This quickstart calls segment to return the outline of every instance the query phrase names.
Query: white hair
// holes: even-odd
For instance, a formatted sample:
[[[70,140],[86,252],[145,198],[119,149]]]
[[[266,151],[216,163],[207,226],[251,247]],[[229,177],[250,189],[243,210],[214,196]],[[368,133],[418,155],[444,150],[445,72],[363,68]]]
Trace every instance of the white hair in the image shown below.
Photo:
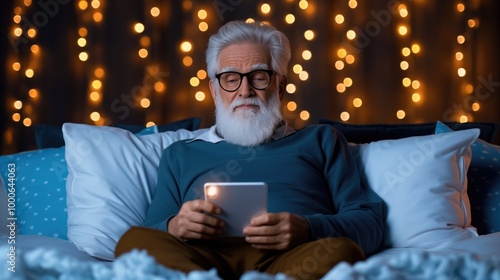
[[[287,69],[291,56],[291,50],[288,38],[281,32],[267,22],[257,22],[247,23],[243,21],[231,21],[221,27],[218,32],[210,37],[206,54],[207,71],[210,79],[214,80],[219,67],[219,56],[222,50],[230,45],[240,43],[257,43],[265,45],[269,48],[271,60],[271,68],[280,75],[287,75]]]

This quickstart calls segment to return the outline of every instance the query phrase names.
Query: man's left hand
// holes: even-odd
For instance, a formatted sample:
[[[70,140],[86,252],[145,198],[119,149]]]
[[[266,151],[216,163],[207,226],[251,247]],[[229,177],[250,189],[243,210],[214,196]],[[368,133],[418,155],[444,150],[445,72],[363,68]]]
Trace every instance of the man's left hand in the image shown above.
[[[287,250],[308,241],[309,235],[309,224],[306,219],[300,216],[286,212],[280,213],[268,213],[254,217],[251,221],[251,225],[244,228],[243,233],[247,236],[245,240],[255,248],[262,249]]]

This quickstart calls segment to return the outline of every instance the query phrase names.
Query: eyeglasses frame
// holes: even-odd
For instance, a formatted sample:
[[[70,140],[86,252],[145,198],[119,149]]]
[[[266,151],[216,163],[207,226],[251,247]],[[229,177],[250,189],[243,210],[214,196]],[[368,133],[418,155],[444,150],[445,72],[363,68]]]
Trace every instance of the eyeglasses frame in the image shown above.
[[[262,88],[258,88],[253,85],[251,81],[247,78],[248,81],[250,86],[256,90],[264,90],[268,88],[271,85],[272,81],[272,77],[275,72],[274,70],[266,69],[256,69],[245,73],[241,73],[234,71],[227,71],[216,74],[215,77],[217,78],[219,85],[224,91],[229,92],[234,92],[238,90],[240,88],[242,83],[245,76],[249,77],[252,73],[259,71],[261,71],[265,72],[269,75],[270,81],[268,85],[266,87]],[[240,82],[236,89],[232,90],[227,90],[223,87],[221,83],[220,78],[223,74],[227,74],[228,73],[238,74],[240,77]]]

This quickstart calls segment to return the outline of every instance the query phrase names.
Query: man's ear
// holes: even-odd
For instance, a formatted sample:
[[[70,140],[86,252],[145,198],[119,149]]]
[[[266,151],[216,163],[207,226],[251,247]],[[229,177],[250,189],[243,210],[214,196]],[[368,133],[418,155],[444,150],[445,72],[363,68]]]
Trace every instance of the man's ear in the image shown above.
[[[215,105],[216,103],[216,89],[215,91],[213,80],[210,80],[209,83],[209,87],[214,103]]]
[[[286,92],[287,78],[285,75],[282,75],[279,84],[279,97],[280,101],[282,100],[285,93]]]

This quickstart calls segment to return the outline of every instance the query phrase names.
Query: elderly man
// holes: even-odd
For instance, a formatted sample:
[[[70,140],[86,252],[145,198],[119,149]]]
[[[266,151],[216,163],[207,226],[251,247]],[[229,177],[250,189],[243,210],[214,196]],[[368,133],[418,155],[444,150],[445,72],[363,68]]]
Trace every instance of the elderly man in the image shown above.
[[[378,250],[382,240],[383,230],[383,204],[380,198],[360,183],[357,169],[342,134],[327,126],[310,126],[296,131],[287,124],[281,115],[280,103],[285,91],[287,69],[291,54],[289,42],[285,35],[267,23],[232,21],[223,26],[209,41],[206,57],[211,91],[216,107],[216,124],[198,138],[174,143],[164,151],[159,167],[158,185],[143,227],[132,227],[120,240],[116,249],[117,256],[135,248],[147,250],[158,262],[170,268],[186,272],[215,268],[223,279],[236,279],[247,271],[256,270],[272,274],[283,273],[298,279],[319,279],[341,260],[353,263]],[[219,237],[224,223],[213,215],[221,212],[218,206],[202,199],[203,183],[221,180],[235,182],[263,181],[268,184],[268,213],[253,217],[249,226],[243,229],[243,237]]]

